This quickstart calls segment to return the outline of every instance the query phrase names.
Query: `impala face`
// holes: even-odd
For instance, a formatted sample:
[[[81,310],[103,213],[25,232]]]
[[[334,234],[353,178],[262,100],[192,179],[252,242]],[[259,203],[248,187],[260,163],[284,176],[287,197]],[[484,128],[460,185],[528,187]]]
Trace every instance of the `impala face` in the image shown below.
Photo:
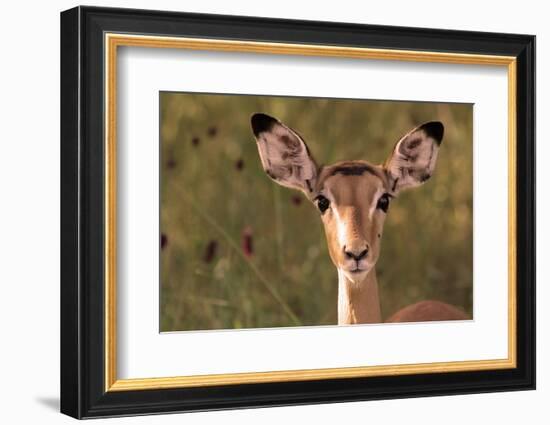
[[[319,210],[324,227],[331,258],[335,266],[346,275],[351,282],[362,281],[378,260],[383,226],[391,198],[389,182],[382,168],[371,165],[365,162],[355,161],[339,163],[323,168],[320,173],[313,200]]]
[[[252,128],[255,136],[263,168],[272,179],[283,186],[301,190],[319,211],[324,227],[331,258],[334,264],[351,282],[359,284],[364,281],[367,274],[375,265],[379,257],[383,226],[391,201],[401,190],[422,184],[431,176],[434,170],[438,151],[443,135],[443,125],[439,122],[429,122],[413,129],[399,140],[383,165],[374,165],[362,160],[340,162],[332,165],[319,167],[315,162],[302,138],[297,133],[274,118],[264,114],[254,114],[251,119]]]

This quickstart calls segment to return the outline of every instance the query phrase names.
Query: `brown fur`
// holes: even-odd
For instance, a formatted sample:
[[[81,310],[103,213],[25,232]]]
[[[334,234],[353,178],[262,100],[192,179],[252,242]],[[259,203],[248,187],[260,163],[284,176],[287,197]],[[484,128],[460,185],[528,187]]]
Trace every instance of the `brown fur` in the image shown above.
[[[376,210],[370,217],[369,210],[376,201],[375,196],[381,191],[387,191],[389,183],[382,168],[363,161],[346,161],[323,168],[318,178],[316,192],[330,194],[333,199],[332,208],[322,215],[325,232],[331,258],[337,268],[345,267],[349,260],[346,256],[338,234],[337,217],[346,222],[346,249],[358,252],[368,247],[368,261],[373,267],[378,259],[380,251],[381,239],[377,234],[381,234],[386,214]],[[365,168],[364,172],[359,175],[355,173],[348,174],[338,171],[346,168],[354,170]]]
[[[460,320],[466,320],[470,318],[466,313],[458,308],[439,301],[425,300],[408,306],[398,311],[388,318],[386,322],[390,323],[401,322],[414,322],[437,321]]]

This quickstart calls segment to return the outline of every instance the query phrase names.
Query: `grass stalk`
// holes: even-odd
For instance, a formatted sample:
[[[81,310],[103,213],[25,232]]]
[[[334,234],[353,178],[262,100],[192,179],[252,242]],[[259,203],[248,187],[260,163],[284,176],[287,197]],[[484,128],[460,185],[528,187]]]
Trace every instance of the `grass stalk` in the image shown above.
[[[220,226],[214,218],[200,207],[190,196],[181,192],[182,197],[186,200],[202,219],[206,221],[210,225],[225,239],[228,244],[248,266],[258,279],[268,291],[272,297],[276,300],[290,319],[298,326],[302,324],[299,319],[268,279],[261,273],[256,264],[249,259],[242,251],[239,245],[227,232],[222,226]]]
[[[284,249],[284,233],[282,219],[281,187],[277,185],[273,185],[273,191],[275,219],[276,243],[277,251],[276,249],[277,257],[277,261],[279,269],[280,274],[282,275],[284,271],[284,259],[283,255]]]

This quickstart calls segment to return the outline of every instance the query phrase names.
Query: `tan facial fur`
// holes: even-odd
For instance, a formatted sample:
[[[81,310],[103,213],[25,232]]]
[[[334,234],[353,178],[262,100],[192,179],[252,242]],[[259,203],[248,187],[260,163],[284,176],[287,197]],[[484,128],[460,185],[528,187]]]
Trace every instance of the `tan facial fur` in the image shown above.
[[[330,206],[321,214],[331,259],[336,267],[346,275],[352,282],[360,282],[376,263],[379,257],[381,240],[386,213],[377,207],[380,197],[389,192],[388,183],[382,168],[361,161],[342,162],[323,168],[319,176],[316,189],[317,194],[326,197],[330,202]]]

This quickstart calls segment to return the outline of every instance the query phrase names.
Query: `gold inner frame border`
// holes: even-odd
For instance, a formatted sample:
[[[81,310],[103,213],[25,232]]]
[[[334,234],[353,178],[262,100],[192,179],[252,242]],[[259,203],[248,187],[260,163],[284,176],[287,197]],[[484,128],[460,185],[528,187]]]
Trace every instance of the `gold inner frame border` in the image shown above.
[[[104,69],[105,73],[105,123],[104,136],[105,158],[105,235],[105,271],[104,275],[105,303],[105,366],[104,373],[105,391],[124,391],[281,382],[416,374],[507,369],[516,368],[516,307],[516,259],[517,245],[516,222],[516,137],[516,57],[505,56],[402,50],[265,42],[155,36],[106,33],[104,37],[105,55]],[[399,61],[502,66],[507,67],[508,77],[508,358],[501,359],[352,367],[220,374],[122,379],[117,379],[116,268],[117,263],[116,220],[116,183],[117,51],[120,46],[131,47],[163,48],[289,55],[316,56]]]

